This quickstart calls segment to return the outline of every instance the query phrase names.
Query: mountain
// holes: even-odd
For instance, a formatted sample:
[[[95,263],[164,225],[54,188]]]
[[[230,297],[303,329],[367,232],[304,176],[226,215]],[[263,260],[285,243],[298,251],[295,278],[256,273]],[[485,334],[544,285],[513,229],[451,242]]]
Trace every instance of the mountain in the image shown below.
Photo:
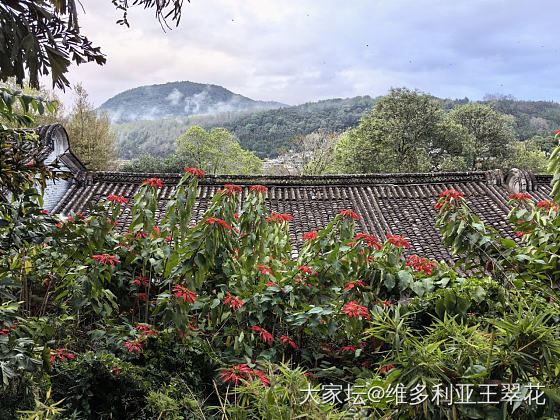
[[[154,121],[137,121],[121,124],[114,124],[113,128],[117,135],[120,158],[130,159],[145,153],[163,157],[173,152],[175,140],[192,126],[197,125],[207,129],[215,127],[224,127],[238,138],[241,146],[245,149],[253,151],[261,158],[277,156],[281,151],[290,148],[290,140],[299,135],[306,135],[319,129],[323,129],[340,132],[357,125],[363,113],[373,107],[375,101],[368,96],[343,99],[332,99],[263,111],[251,111],[229,112],[211,115],[195,115],[184,118],[166,119]]]
[[[141,120],[156,120],[183,117],[199,114],[214,114],[235,111],[262,109],[276,109],[287,105],[276,102],[257,101],[232,92],[220,86],[207,84],[203,84],[185,81],[162,84],[143,86],[128,90],[120,93],[107,100],[97,109],[107,111],[113,124]]]

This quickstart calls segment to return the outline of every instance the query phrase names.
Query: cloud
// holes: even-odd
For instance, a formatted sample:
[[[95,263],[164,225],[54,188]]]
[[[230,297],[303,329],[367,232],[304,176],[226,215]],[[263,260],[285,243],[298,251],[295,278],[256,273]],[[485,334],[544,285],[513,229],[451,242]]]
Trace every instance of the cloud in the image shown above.
[[[72,82],[81,81],[96,105],[121,91],[143,85],[181,80],[221,85],[237,93],[256,99],[296,104],[325,98],[384,94],[391,86],[407,86],[442,96],[480,98],[487,92],[512,94],[518,98],[560,100],[560,87],[556,82],[560,64],[560,55],[554,33],[556,1],[542,0],[538,5],[521,0],[378,0],[355,0],[350,3],[328,0],[297,1],[249,0],[238,2],[227,0],[193,0],[184,5],[180,27],[164,32],[151,11],[133,8],[129,15],[131,28],[115,25],[119,15],[107,2],[93,2],[84,5],[87,13],[81,17],[82,31],[107,54],[107,65],[100,67],[93,64],[72,67],[69,77]]]

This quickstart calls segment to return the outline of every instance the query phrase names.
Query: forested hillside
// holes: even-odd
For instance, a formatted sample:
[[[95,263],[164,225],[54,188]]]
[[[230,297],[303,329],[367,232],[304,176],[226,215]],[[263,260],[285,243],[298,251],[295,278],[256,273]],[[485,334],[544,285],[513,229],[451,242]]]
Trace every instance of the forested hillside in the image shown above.
[[[214,114],[224,112],[254,109],[273,109],[286,105],[276,102],[257,101],[232,92],[220,86],[182,81],[156,85],[142,86],[122,92],[109,99],[100,106],[98,110],[107,111],[113,123],[119,123],[140,120],[156,120],[168,118],[184,117],[197,114]]]
[[[548,135],[560,126],[560,104],[554,102],[544,101],[527,101],[519,100],[509,97],[490,97],[484,98],[488,100],[478,101],[478,103],[490,106],[502,114],[511,115],[514,119],[514,128],[519,140],[523,141],[537,135]],[[461,105],[468,104],[470,100],[466,99],[452,100],[446,99],[442,100],[443,109],[450,110]]]
[[[262,158],[275,156],[280,152],[289,148],[289,143],[295,136],[308,134],[320,129],[342,131],[357,125],[363,113],[374,106],[374,100],[368,96],[345,99],[333,99],[265,111],[251,112],[229,112],[216,115],[196,115],[181,119],[171,119],[152,121],[139,121],[114,125],[122,158],[133,158],[144,153],[162,157],[166,156],[174,150],[174,141],[191,127],[197,125],[207,129],[215,127],[224,127],[238,138],[242,149],[254,151],[256,155]]]

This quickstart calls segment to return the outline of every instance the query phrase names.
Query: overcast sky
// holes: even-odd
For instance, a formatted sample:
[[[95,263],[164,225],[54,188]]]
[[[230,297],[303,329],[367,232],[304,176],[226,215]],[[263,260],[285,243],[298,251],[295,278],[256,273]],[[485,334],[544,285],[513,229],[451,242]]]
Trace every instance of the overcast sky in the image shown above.
[[[560,60],[558,34],[559,0],[279,0],[192,0],[184,5],[182,20],[178,28],[164,32],[151,11],[133,8],[129,15],[130,29],[114,23],[120,16],[108,0],[81,0],[85,10],[80,19],[83,33],[107,55],[107,64],[101,67],[91,63],[72,67],[69,76],[71,83],[82,82],[96,106],[121,91],[139,86],[180,80],[216,84],[253,99],[274,100],[289,104],[296,104],[330,98],[385,94],[391,86],[415,88],[442,97],[480,99],[486,93],[510,94],[520,99],[549,100],[560,101]],[[71,95],[65,94],[64,99],[68,104]]]

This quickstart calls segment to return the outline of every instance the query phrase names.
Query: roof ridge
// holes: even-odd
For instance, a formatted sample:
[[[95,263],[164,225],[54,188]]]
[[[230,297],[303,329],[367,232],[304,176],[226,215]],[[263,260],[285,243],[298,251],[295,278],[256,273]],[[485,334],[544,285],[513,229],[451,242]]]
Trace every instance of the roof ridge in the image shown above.
[[[376,184],[405,184],[409,185],[418,184],[430,184],[446,182],[472,182],[497,183],[496,174],[492,171],[471,171],[469,172],[443,172],[421,173],[373,174],[350,174],[306,175],[230,175],[223,174],[217,175],[206,175],[199,183],[205,185],[227,183],[252,184],[257,183],[271,185],[325,185]],[[179,173],[149,173],[102,171],[91,172],[93,179],[109,182],[120,182],[125,181],[137,183],[151,177],[161,178],[165,183],[176,183],[183,175]]]

